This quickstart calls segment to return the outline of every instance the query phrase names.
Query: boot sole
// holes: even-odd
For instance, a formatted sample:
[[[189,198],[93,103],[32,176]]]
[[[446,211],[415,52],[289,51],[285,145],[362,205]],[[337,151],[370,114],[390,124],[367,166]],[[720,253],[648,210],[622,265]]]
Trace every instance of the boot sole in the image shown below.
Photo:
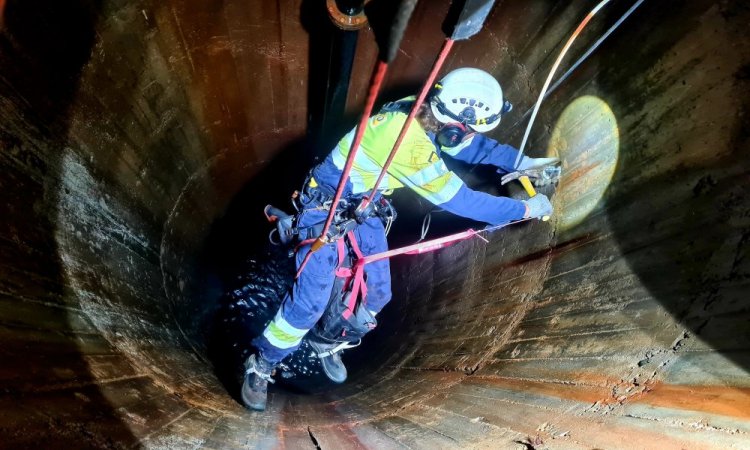
[[[329,380],[337,384],[341,384],[345,382],[348,376],[348,371],[347,373],[345,366],[344,369],[343,378],[339,379],[331,375],[332,372],[328,370],[323,358],[318,357],[317,354],[322,351],[326,351],[326,349],[321,347],[318,343],[311,341],[307,341],[313,349],[315,353],[321,364],[324,373]]]
[[[260,404],[253,403],[247,399],[245,394],[245,390],[246,383],[243,383],[241,390],[241,398],[244,408],[255,411],[265,411],[267,402]]]
[[[249,410],[261,412],[265,411],[265,405],[262,406],[250,405],[246,403],[245,402],[244,407]]]
[[[242,397],[242,401],[245,408],[250,410],[257,411],[265,411],[267,405],[263,404],[253,404],[246,400],[246,399],[243,395]]]
[[[323,367],[323,371],[329,380],[337,384],[341,384],[345,382],[348,376],[348,373],[344,373],[344,375],[342,379],[338,379],[331,375],[331,374],[327,369],[326,371],[326,366],[321,360],[321,366]]]

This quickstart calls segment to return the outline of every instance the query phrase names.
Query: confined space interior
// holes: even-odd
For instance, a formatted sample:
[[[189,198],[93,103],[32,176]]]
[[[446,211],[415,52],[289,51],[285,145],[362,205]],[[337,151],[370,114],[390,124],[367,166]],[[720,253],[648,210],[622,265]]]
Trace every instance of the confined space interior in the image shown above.
[[[543,102],[527,149],[531,156],[559,153],[564,175],[552,199],[556,213],[550,222],[523,223],[437,252],[393,259],[394,298],[364,346],[348,355],[352,376],[343,386],[274,387],[266,413],[248,413],[237,400],[237,361],[249,346],[236,322],[254,313],[253,304],[237,297],[255,288],[251,301],[277,296],[287,279],[284,267],[267,269],[271,286],[258,286],[253,271],[268,258],[263,204],[283,206],[315,160],[326,153],[361,112],[377,50],[370,28],[359,30],[348,95],[343,116],[327,121],[325,100],[341,45],[321,1],[198,0],[0,0],[0,270],[0,448],[411,448],[658,449],[750,448],[750,288],[750,37],[750,9],[746,1],[646,1]],[[497,77],[515,107],[490,137],[519,146],[529,111],[560,48],[595,1],[507,0],[497,3],[479,35],[456,44],[442,72],[464,66],[481,67]],[[417,91],[445,38],[441,28],[449,1],[419,1],[389,76],[380,102]],[[563,72],[634,4],[629,0],[614,0],[596,16],[575,43],[558,74]],[[428,205],[407,191],[394,199],[401,215],[390,237],[392,246],[415,242]],[[496,174],[453,164],[453,168],[473,187],[497,193]],[[431,237],[477,225],[434,213]]]

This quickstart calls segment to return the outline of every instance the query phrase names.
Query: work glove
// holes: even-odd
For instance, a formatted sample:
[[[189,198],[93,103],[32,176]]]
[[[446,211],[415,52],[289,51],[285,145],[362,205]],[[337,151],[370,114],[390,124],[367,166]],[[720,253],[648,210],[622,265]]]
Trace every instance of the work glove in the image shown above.
[[[556,157],[546,158],[532,158],[523,156],[521,160],[517,169],[519,171],[523,170],[540,168],[545,166],[554,165],[558,164],[560,160]]]
[[[537,194],[524,202],[528,208],[528,214],[523,218],[540,218],[546,216],[551,216],[553,209],[548,197],[543,194]]]

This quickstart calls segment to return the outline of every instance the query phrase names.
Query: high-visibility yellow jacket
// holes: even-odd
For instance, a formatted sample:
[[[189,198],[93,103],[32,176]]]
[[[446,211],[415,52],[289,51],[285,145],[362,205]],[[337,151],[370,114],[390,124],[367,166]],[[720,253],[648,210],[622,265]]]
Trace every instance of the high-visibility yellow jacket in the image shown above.
[[[523,202],[505,197],[498,197],[470,189],[454,172],[450,171],[441,157],[442,153],[470,163],[490,164],[511,172],[518,151],[511,146],[501,144],[480,134],[470,134],[458,146],[451,148],[440,148],[431,134],[426,133],[417,120],[414,120],[382,182],[379,191],[386,192],[406,186],[434,204],[457,215],[492,224],[498,224],[522,218],[526,209]],[[371,190],[399,134],[407,115],[399,111],[378,113],[370,118],[354,161],[345,195],[366,193]],[[356,127],[343,137],[324,161],[314,169],[313,175],[317,183],[333,189],[337,186],[356,132]]]

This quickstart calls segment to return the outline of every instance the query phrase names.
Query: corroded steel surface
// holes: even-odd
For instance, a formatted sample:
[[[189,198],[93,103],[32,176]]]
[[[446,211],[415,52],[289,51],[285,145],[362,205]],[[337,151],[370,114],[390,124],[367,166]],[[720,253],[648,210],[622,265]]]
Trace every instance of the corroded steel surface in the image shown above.
[[[297,188],[314,155],[325,153],[332,142],[305,142],[305,127],[317,88],[310,73],[323,63],[313,48],[316,1],[42,1],[0,0],[0,271],[0,428],[4,446],[52,448],[404,448],[747,448],[750,441],[750,336],[747,332],[750,231],[748,98],[750,50],[746,29],[750,13],[742,1],[647,2],[543,104],[528,151],[534,157],[553,149],[562,153],[564,176],[553,201],[558,212],[549,223],[526,224],[434,253],[393,260],[394,300],[352,363],[352,380],[315,397],[275,389],[266,414],[250,414],[237,403],[237,374],[214,364],[205,328],[228,281],[216,278],[267,234],[259,208]],[[524,125],[520,117],[532,104],[557,50],[589,6],[580,3],[513,0],[498,3],[481,34],[457,45],[445,69],[474,64],[497,75],[515,108],[492,136],[518,145]],[[443,41],[440,25],[449,1],[419,2],[388,81],[388,98],[414,93]],[[364,28],[355,64],[348,110],[359,111],[376,49]],[[579,40],[580,53],[629,6],[615,2]],[[401,197],[405,217],[420,215],[418,202]],[[409,243],[419,224],[400,225],[398,239]],[[461,227],[447,219],[436,227]],[[469,181],[481,178],[458,169]]]

